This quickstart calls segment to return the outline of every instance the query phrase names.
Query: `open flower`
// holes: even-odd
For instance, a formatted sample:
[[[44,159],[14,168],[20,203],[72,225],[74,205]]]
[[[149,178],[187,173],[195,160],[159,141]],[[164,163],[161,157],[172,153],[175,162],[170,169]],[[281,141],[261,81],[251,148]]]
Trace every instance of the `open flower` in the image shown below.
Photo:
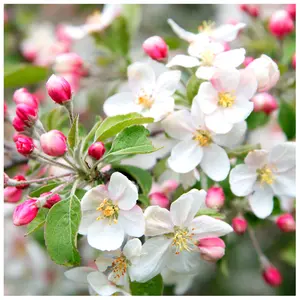
[[[194,101],[192,107],[192,111],[182,110],[176,112],[166,118],[162,123],[168,135],[180,141],[172,150],[168,163],[172,170],[179,173],[186,173],[191,171],[199,164],[204,172],[211,178],[216,181],[224,180],[228,175],[230,168],[230,164],[228,156],[226,152],[221,146],[227,146],[227,143],[232,143],[245,134],[246,127],[244,123],[238,124],[228,133],[225,135],[220,135],[216,134],[207,127],[204,122],[204,115],[200,110],[197,102]]]
[[[287,142],[276,146],[269,152],[264,150],[255,150],[249,153],[245,159],[245,164],[238,165],[231,171],[229,179],[231,189],[234,194],[238,196],[248,196],[250,206],[254,214],[260,218],[265,218],[271,214],[273,209],[273,196],[285,196],[296,197],[295,170],[295,156],[296,146],[294,142]]]
[[[244,28],[247,25],[243,23],[238,23],[234,25],[232,24],[225,24],[215,28],[215,24],[212,22],[204,22],[198,27],[199,33],[196,34],[185,30],[182,28],[171,19],[168,19],[168,22],[172,29],[176,34],[180,38],[190,43],[194,42],[198,39],[205,35],[209,37],[213,40],[220,42],[230,42],[234,40],[237,36],[240,30]]]
[[[152,278],[161,272],[166,266],[173,271],[183,273],[189,273],[198,269],[201,260],[197,243],[200,238],[211,237],[218,237],[230,233],[232,230],[231,226],[224,222],[211,217],[202,215],[195,218],[195,216],[200,209],[206,208],[205,203],[206,191],[193,189],[184,194],[171,204],[170,211],[164,208],[157,206],[150,206],[145,211],[146,226],[145,235],[153,238],[148,239],[143,246],[140,259],[137,265],[133,267],[131,271],[136,280],[140,282],[145,282]]]
[[[88,191],[81,200],[82,217],[79,229],[79,234],[87,235],[88,243],[93,247],[100,250],[114,250],[119,248],[123,244],[125,233],[130,236],[139,237],[144,234],[145,227],[145,223],[142,209],[135,204],[138,198],[137,187],[123,175],[116,171],[111,177],[108,187],[100,185]]]
[[[205,123],[208,128],[213,131],[220,134],[224,134],[230,131],[234,124],[238,123],[246,119],[253,110],[253,102],[249,101],[257,90],[257,82],[253,71],[248,68],[240,71],[234,69],[220,70],[216,71],[210,82],[205,82],[201,84],[198,93],[194,99],[198,104],[201,110],[205,115]]]
[[[153,117],[157,122],[174,110],[174,100],[172,96],[178,87],[181,75],[181,71],[170,71],[162,73],[156,80],[154,71],[148,64],[142,63],[135,63],[128,67],[128,79],[131,92],[124,92],[116,94],[105,101],[103,108],[106,115],[111,116],[133,112],[137,112],[147,117]]]
[[[229,69],[236,68],[244,62],[245,56],[245,49],[241,48],[224,52],[224,46],[220,43],[211,41],[209,37],[203,36],[189,46],[188,51],[189,56],[185,55],[176,55],[167,65],[167,67],[180,66],[188,68],[199,66],[196,72],[196,76],[201,79],[210,80],[218,69]]]

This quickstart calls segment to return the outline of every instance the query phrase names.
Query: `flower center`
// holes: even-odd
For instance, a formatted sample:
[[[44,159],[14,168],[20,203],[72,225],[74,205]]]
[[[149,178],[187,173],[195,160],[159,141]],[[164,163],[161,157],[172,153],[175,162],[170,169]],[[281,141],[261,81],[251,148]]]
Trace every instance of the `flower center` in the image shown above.
[[[142,89],[140,93],[138,94],[137,99],[137,103],[138,105],[142,105],[145,109],[150,109],[152,106],[154,102],[154,99],[152,95],[150,95],[147,93]]]
[[[201,32],[212,33],[213,30],[215,26],[215,22],[208,20],[210,21],[203,21],[201,25],[199,26],[198,27],[198,31]]]
[[[213,52],[210,50],[206,50],[201,53],[201,55],[202,65],[205,66],[211,66],[213,65],[213,61],[215,56]]]
[[[218,105],[224,107],[224,108],[231,107],[233,104],[236,98],[236,96],[231,93],[227,92],[219,92],[218,95],[219,100],[218,101]]]
[[[174,253],[178,254],[182,251],[186,251],[190,252],[192,251],[195,244],[193,237],[194,234],[189,232],[190,231],[186,228],[180,228],[176,226],[175,225],[174,230],[175,230],[173,238],[172,246],[175,246],[176,248],[176,252]]]
[[[112,270],[114,279],[118,279],[126,273],[127,269],[127,260],[125,256],[121,255],[121,256],[116,258],[112,263]]]
[[[211,135],[208,131],[204,130],[197,130],[194,136],[194,140],[198,141],[199,145],[203,147],[206,146],[208,146],[212,141]]]
[[[271,184],[272,184],[274,180],[274,176],[272,171],[271,168],[266,165],[262,168],[257,170],[258,177],[261,184],[263,185],[265,183],[270,185]]]
[[[96,210],[101,212],[101,215],[95,220],[108,219],[109,219],[109,223],[110,225],[112,221],[115,223],[117,223],[118,217],[118,213],[119,209],[117,205],[114,205],[112,201],[108,199],[104,199],[102,203],[96,208]]]

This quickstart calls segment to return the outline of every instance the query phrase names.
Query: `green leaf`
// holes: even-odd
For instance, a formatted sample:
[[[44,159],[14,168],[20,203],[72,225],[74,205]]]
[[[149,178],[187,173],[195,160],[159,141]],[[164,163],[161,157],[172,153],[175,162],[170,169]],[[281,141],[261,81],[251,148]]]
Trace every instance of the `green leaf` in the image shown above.
[[[139,201],[141,202],[145,209],[146,208],[149,206],[150,206],[150,199],[148,198],[149,197],[143,194],[140,194],[138,200]]]
[[[108,160],[121,155],[137,154],[150,153],[158,150],[153,146],[151,142],[147,137],[149,135],[149,131],[145,127],[138,125],[134,125],[124,129],[123,131],[119,133],[113,142],[112,146],[110,150],[105,157],[106,160]]]
[[[81,218],[81,211],[80,202],[74,194],[73,196],[65,200],[63,200],[55,204],[50,210],[47,216],[45,226],[45,242],[50,258],[57,264],[67,266],[80,265],[80,255],[77,249],[77,233]]]
[[[130,34],[131,40],[135,35],[136,33],[139,28],[141,21],[142,14],[141,11],[141,5],[137,4],[123,4],[122,7],[122,14],[125,19],[127,24],[128,32]]]
[[[283,101],[281,101],[278,118],[279,123],[282,129],[286,135],[288,139],[292,139],[295,138],[296,132],[296,113],[295,108],[291,105]]]
[[[13,67],[7,68],[4,71],[4,86],[5,88],[10,87],[21,87],[27,85],[34,84],[44,80],[47,79],[48,73],[48,69],[44,67],[39,66],[22,64],[23,65],[18,65]]]
[[[73,150],[76,145],[77,145],[79,137],[78,136],[78,124],[79,116],[77,115],[74,120],[69,132],[67,139],[69,147],[70,148]]]
[[[38,197],[43,193],[51,191],[51,190],[56,187],[61,183],[51,182],[53,183],[48,183],[48,184],[41,187],[29,193],[30,197]]]
[[[170,50],[175,50],[179,48],[183,45],[182,40],[177,37],[164,37],[164,40],[168,46]]]
[[[159,160],[154,167],[152,171],[154,175],[154,176],[157,180],[164,172],[167,168],[167,159],[169,158],[165,158],[160,160]]]
[[[59,107],[53,110],[48,113],[42,115],[42,121],[45,126],[45,128],[48,132],[49,131],[54,129],[61,130],[62,132],[63,126],[66,122],[70,122],[68,121],[68,117],[63,107]]]
[[[110,137],[114,136],[123,130],[123,129],[132,125],[137,125],[142,124],[151,123],[155,120],[154,119],[149,117],[144,117],[141,115],[137,113],[129,113],[129,114],[113,116],[114,117],[107,117],[102,123],[97,130],[95,136],[95,140],[99,141],[103,141]]]
[[[162,295],[163,291],[163,280],[161,275],[159,274],[150,280],[144,283],[135,282],[130,282],[130,287],[132,295],[147,296],[158,296]]]
[[[43,226],[46,220],[47,215],[49,211],[49,209],[45,208],[40,208],[37,215],[34,219],[27,227],[27,234],[26,232],[25,237],[34,232]]]
[[[189,103],[192,103],[193,100],[196,95],[197,95],[200,85],[203,81],[199,79],[194,75],[192,75],[188,81],[187,84],[187,89],[186,87],[187,92],[187,96]]]
[[[250,114],[250,116],[246,119],[247,123],[248,129],[252,130],[257,128],[258,127],[265,125],[269,120],[269,116],[263,112],[254,112]]]
[[[226,217],[225,215],[221,213],[216,210],[207,208],[208,209],[202,209],[197,212],[196,216],[206,215],[221,219],[225,219]]]
[[[283,54],[280,60],[280,63],[284,65],[290,65],[294,54],[296,51],[296,46],[295,37],[291,36],[292,37],[286,38],[283,42]]]
[[[293,267],[297,266],[296,265],[296,249],[294,241],[293,243],[283,250],[280,254],[281,259]]]
[[[152,183],[152,178],[151,174],[147,171],[143,169],[134,166],[124,165],[113,165],[113,169],[117,170],[125,174],[131,179],[132,179],[137,182],[137,183],[141,189],[143,194],[148,195],[151,189]]]

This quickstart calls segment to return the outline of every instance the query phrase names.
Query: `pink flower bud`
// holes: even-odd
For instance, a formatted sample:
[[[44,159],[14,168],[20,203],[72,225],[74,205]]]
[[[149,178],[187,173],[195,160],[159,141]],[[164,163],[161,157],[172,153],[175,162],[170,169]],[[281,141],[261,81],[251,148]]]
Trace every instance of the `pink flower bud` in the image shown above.
[[[22,175],[17,175],[12,178],[18,181],[26,181],[26,178]],[[30,184],[24,184],[20,185],[17,185],[16,188],[19,189],[25,189],[30,186],[28,185]]]
[[[59,104],[63,104],[63,103],[71,100],[71,87],[68,81],[66,81],[63,77],[57,76],[53,74],[48,80],[46,84],[46,87],[49,95],[53,100],[54,101]]]
[[[166,43],[161,37],[157,36],[153,36],[144,41],[143,46],[143,48],[146,54],[150,56],[153,59],[159,61],[166,59],[168,55],[168,47]]]
[[[286,10],[294,21],[296,18],[296,4],[287,4],[286,9]]]
[[[53,194],[51,197],[46,200],[46,204],[43,207],[50,209],[52,206],[61,200],[61,198],[59,194]],[[42,197],[51,195],[53,193],[51,192],[45,192],[47,193],[42,193],[40,196]]]
[[[163,208],[168,208],[170,204],[170,202],[166,195],[160,192],[154,192],[149,195],[150,203],[152,205],[157,205]]]
[[[57,130],[52,130],[48,132],[41,135],[40,140],[40,144],[42,149],[44,153],[48,154],[48,155],[56,157],[56,156],[60,156],[64,155],[67,150],[66,138],[64,134],[61,132]]]
[[[56,36],[58,40],[67,44],[71,44],[72,43],[72,39],[69,35],[66,29],[66,25],[62,24],[59,24],[56,28]]]
[[[278,10],[273,13],[269,21],[269,31],[275,36],[280,39],[284,38],[287,35],[291,33],[294,29],[294,23],[288,12],[284,10]]]
[[[206,260],[207,261],[214,262],[220,259],[224,256],[225,252],[225,244],[223,240],[217,237],[214,237],[210,238],[204,238],[199,240],[198,245],[202,259]]]
[[[24,122],[28,125],[30,125],[36,121],[38,117],[38,110],[35,108],[23,103],[19,103],[21,104],[17,104],[16,109],[16,115]]]
[[[207,208],[217,209],[221,209],[219,208],[223,207],[225,199],[224,191],[223,191],[222,187],[212,187],[207,190],[206,200],[205,200]]]
[[[296,229],[296,224],[294,218],[291,214],[287,213],[286,213],[284,214],[283,214],[277,218],[276,223],[280,230],[281,230],[284,232],[294,232]]]
[[[88,155],[92,157],[97,160],[101,159],[103,156],[106,150],[104,144],[101,142],[96,142],[89,146],[88,151]]]
[[[246,13],[250,16],[254,17],[254,18],[258,17],[260,13],[259,8],[257,5],[243,4],[241,6],[240,4],[240,9]]]
[[[13,221],[14,225],[19,226],[26,225],[30,223],[36,216],[38,212],[39,209],[36,204],[38,200],[34,199],[29,199],[17,206],[16,207],[13,214]]]
[[[296,54],[295,52],[292,58],[292,66],[295,70],[296,68]]]
[[[245,59],[243,63],[246,68],[254,59],[255,58],[248,56],[250,57],[245,57]]]
[[[19,134],[14,137],[14,139],[16,146],[17,151],[21,154],[25,156],[31,154],[33,151],[35,147],[32,138],[22,135]]]
[[[175,180],[167,180],[163,182],[161,186],[161,191],[166,195],[168,195],[176,190],[179,185],[179,183]]]
[[[268,285],[276,287],[277,286],[281,285],[282,281],[282,277],[281,274],[278,269],[272,266],[269,266],[265,268],[262,274],[263,277],[265,281]]]
[[[275,98],[270,94],[266,92],[262,93],[259,93],[255,95],[252,99],[252,101],[254,104],[254,111],[257,112],[263,111],[264,112],[267,114],[269,114],[278,109],[278,104]]]
[[[16,131],[21,132],[25,131],[27,127],[25,123],[17,116],[15,116],[12,122],[12,124]]]
[[[54,68],[55,72],[60,73],[75,73],[81,75],[81,74],[83,70],[83,65],[84,63],[82,59],[78,54],[74,53],[63,53],[65,54],[58,55],[55,60],[55,64],[53,68]]]
[[[236,233],[240,235],[244,234],[247,229],[248,224],[246,220],[242,217],[236,217],[232,219],[232,226],[235,232]]]
[[[4,202],[15,203],[20,201],[22,197],[22,190],[15,188],[17,187],[12,187],[11,186],[4,188]]]
[[[71,93],[77,93],[79,91],[80,87],[80,81],[83,74],[82,75],[75,73],[62,73],[63,78],[70,84],[71,88]]]
[[[26,88],[21,88],[17,90],[16,90],[13,95],[13,99],[16,104],[25,104],[33,108],[37,109],[39,103],[36,97],[28,92]]]

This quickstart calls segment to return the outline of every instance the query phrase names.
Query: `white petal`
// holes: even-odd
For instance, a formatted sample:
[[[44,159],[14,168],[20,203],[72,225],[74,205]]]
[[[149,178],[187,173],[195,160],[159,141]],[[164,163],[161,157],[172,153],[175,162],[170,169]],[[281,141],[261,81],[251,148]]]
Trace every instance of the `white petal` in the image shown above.
[[[246,165],[254,169],[258,169],[263,167],[267,162],[268,158],[268,152],[264,150],[254,150],[249,152],[244,161],[245,161]]]
[[[83,25],[84,26],[72,26],[68,25],[66,26],[65,26],[64,30],[67,36],[68,36],[73,39],[77,40],[81,39],[88,34],[87,27]]]
[[[73,268],[65,272],[64,273],[64,274],[68,279],[80,284],[86,284],[88,283],[87,279],[87,275],[91,272],[95,272],[95,269],[90,267],[75,267],[77,268]]]
[[[135,205],[132,209],[128,210],[120,210],[119,212],[119,216],[118,220],[120,224],[126,233],[131,236],[138,237],[142,236],[144,234],[145,230],[145,222],[143,212],[141,208],[137,205]]]
[[[193,132],[195,131],[195,127],[192,121],[190,113],[186,110],[180,110],[171,114],[162,121],[162,126],[165,130],[167,134],[171,136],[173,138],[180,140],[190,140],[193,136]]]
[[[187,68],[190,68],[201,65],[200,64],[200,60],[195,57],[190,56],[186,55],[177,55],[171,59],[166,66],[169,68],[173,67],[174,66],[179,66]]]
[[[223,134],[227,133],[233,128],[233,124],[230,122],[228,122],[228,121],[224,114],[224,109],[217,108],[212,114],[208,115],[205,116],[205,123],[208,128],[218,134]]]
[[[119,4],[104,4],[103,10],[101,16],[101,20],[106,26],[110,24],[121,12],[122,10],[122,6]]]
[[[199,268],[201,262],[200,253],[197,251],[194,252],[182,251],[178,254],[176,254],[174,250],[169,254],[167,261],[167,267],[173,271],[182,274],[189,273],[193,272]]]
[[[139,112],[140,110],[139,106],[134,103],[134,95],[130,92],[122,92],[124,93],[119,93],[114,95],[110,97],[104,102],[103,106],[103,110],[107,116],[113,116],[121,114],[126,114],[132,112]]]
[[[245,54],[246,52],[244,48],[239,48],[241,49],[236,49],[223,52],[217,55],[214,61],[214,66],[222,69],[231,68],[236,68],[242,64],[244,62],[245,58]]]
[[[79,234],[83,235],[87,235],[89,226],[102,214],[98,211],[97,212],[95,207],[93,211],[83,211],[78,232]]]
[[[126,244],[123,249],[123,253],[127,259],[133,263],[140,257],[142,250],[142,244],[140,240],[136,238],[129,240]]]
[[[189,32],[185,30],[175,23],[172,19],[168,19],[168,22],[172,29],[178,37],[185,40],[189,42],[191,42],[195,39],[196,35],[193,33]]]
[[[95,261],[95,263],[97,267],[99,272],[104,272],[110,266],[111,266],[114,260],[114,256],[106,254],[111,252],[103,252],[105,253],[101,253],[101,254]]]
[[[206,193],[204,190],[200,190],[192,189],[192,190],[182,195],[175,201],[171,204],[170,211],[173,224],[177,226],[184,227],[188,226],[191,222],[196,214],[200,209],[207,208],[205,203]]]
[[[88,234],[87,236],[89,245],[94,248],[104,251],[106,250],[108,251],[117,249],[121,246],[124,239],[124,231],[121,226],[119,222],[115,224],[115,223],[108,224],[108,220],[98,220],[91,224],[88,229]]]
[[[239,30],[240,30],[246,26],[247,25],[243,23],[239,23],[235,25],[229,24],[225,24],[219,27],[214,30],[212,36],[215,40],[227,42],[233,41],[237,37]]]
[[[195,74],[197,78],[201,79],[210,80],[213,76],[217,70],[216,67],[212,66],[200,66],[197,70]]]
[[[261,187],[258,185],[256,185],[255,190],[253,194],[249,196],[249,203],[252,210],[255,215],[259,218],[263,219],[267,217],[272,213],[273,207],[273,193],[271,188],[267,185],[265,185]]]
[[[200,165],[202,169],[206,174],[209,177],[215,181],[220,181],[224,180],[227,176],[229,172],[230,168],[230,164],[228,156],[225,150],[217,145],[213,143],[203,148],[203,157],[201,161]]]
[[[192,140],[187,140],[189,141],[182,141],[175,146],[172,150],[171,155],[168,161],[170,168],[176,172],[181,173],[186,173],[193,170],[200,162],[202,158],[203,154],[203,150],[196,141]]]
[[[245,164],[240,164],[233,168],[230,173],[229,180],[231,191],[237,196],[244,196],[248,195],[253,191],[254,185],[256,181],[257,176],[256,171],[255,169],[251,168]]]
[[[213,141],[218,145],[226,147],[231,148],[235,147],[243,142],[247,128],[247,123],[244,121],[234,124],[233,128],[226,134],[218,134],[213,136]]]
[[[200,180],[200,175],[197,169],[195,169],[187,173],[179,174],[179,183],[180,181],[182,185],[185,190],[193,186],[196,182]]]
[[[192,101],[191,112],[192,119],[193,123],[196,128],[194,129],[201,129],[205,130],[206,129],[205,120],[205,115],[201,109],[200,105],[201,101],[200,99],[200,102],[198,96],[195,96],[194,100]]]
[[[233,231],[232,227],[230,225],[223,221],[211,217],[209,216],[203,215],[195,218],[190,225],[190,229],[194,234],[194,238],[197,239],[211,237],[219,237],[227,234]]]
[[[136,155],[132,156],[133,157],[127,158],[122,160],[122,165],[127,165],[134,166],[148,170],[148,169],[152,169],[155,166],[157,159],[156,151],[152,153]]]
[[[156,93],[160,95],[165,97],[172,96],[178,87],[180,80],[181,76],[181,72],[179,71],[169,71],[161,74],[158,78],[156,84]]]
[[[162,236],[160,237],[156,237],[148,239],[145,243],[142,248],[142,255],[140,259],[138,264],[130,267],[129,271],[130,277],[132,281],[145,282],[151,279],[160,273],[163,268],[165,267],[166,263],[166,259],[168,254],[170,250],[169,247],[172,242],[172,239],[168,239]]]
[[[244,98],[243,100],[239,99],[239,100],[236,99],[235,103],[230,107],[224,109],[224,114],[227,120],[233,124],[238,123],[246,119],[250,115],[253,110],[254,105],[253,102],[249,101],[248,100]]]
[[[122,174],[118,172],[116,172],[112,174],[108,187],[109,195],[109,196],[112,201],[118,205],[121,210],[130,210],[135,205],[138,198],[138,193],[137,188],[127,177]]]
[[[129,85],[134,94],[138,92],[142,89],[144,89],[148,90],[149,88],[153,88],[155,84],[155,73],[151,66],[149,64],[145,63],[136,62],[129,66],[127,70],[128,80]]]
[[[236,91],[240,81],[240,73],[238,70],[234,69],[228,69],[224,70],[218,69],[211,80],[212,86],[220,92],[231,92]]]
[[[270,163],[275,165],[276,167],[277,172],[283,172],[291,168],[295,167],[296,163],[295,158],[296,160],[296,143],[294,142],[287,142],[276,146],[272,149],[270,153],[269,160]]]
[[[275,179],[272,185],[272,189],[273,189],[275,195],[282,195],[286,196],[295,197],[296,195],[296,180],[295,175],[296,177],[296,172],[295,168],[292,168],[285,172],[278,173],[275,175]]]
[[[146,224],[145,235],[148,236],[152,236],[161,235],[167,233],[173,232],[173,226],[174,226],[172,222],[170,213],[167,209],[159,207],[160,206],[151,206],[147,207],[144,213],[145,220]]]
[[[201,110],[204,114],[210,114],[214,112],[217,109],[218,105],[218,94],[216,90],[212,85],[210,82],[205,82],[200,85],[198,93],[195,97],[193,102],[197,102]]]
[[[154,103],[150,109],[150,110],[144,112],[143,115],[147,117],[151,117],[154,118],[154,122],[157,122],[161,120],[174,111],[175,103],[174,98],[172,97],[166,97],[159,95],[160,96],[156,98]]]
[[[109,296],[121,290],[114,285],[109,283],[109,282],[105,275],[99,272],[93,272],[88,275],[87,279],[92,288],[100,295],[103,296]]]
[[[254,71],[250,68],[245,68],[247,69],[240,70],[240,80],[239,85],[236,92],[237,98],[242,97],[247,99],[251,99],[253,97],[257,90],[257,80]]]
[[[104,199],[108,197],[108,193],[106,188],[105,185],[100,185],[91,189],[87,192],[86,192],[81,201],[81,209],[84,211],[96,211],[96,208],[101,204]]]

